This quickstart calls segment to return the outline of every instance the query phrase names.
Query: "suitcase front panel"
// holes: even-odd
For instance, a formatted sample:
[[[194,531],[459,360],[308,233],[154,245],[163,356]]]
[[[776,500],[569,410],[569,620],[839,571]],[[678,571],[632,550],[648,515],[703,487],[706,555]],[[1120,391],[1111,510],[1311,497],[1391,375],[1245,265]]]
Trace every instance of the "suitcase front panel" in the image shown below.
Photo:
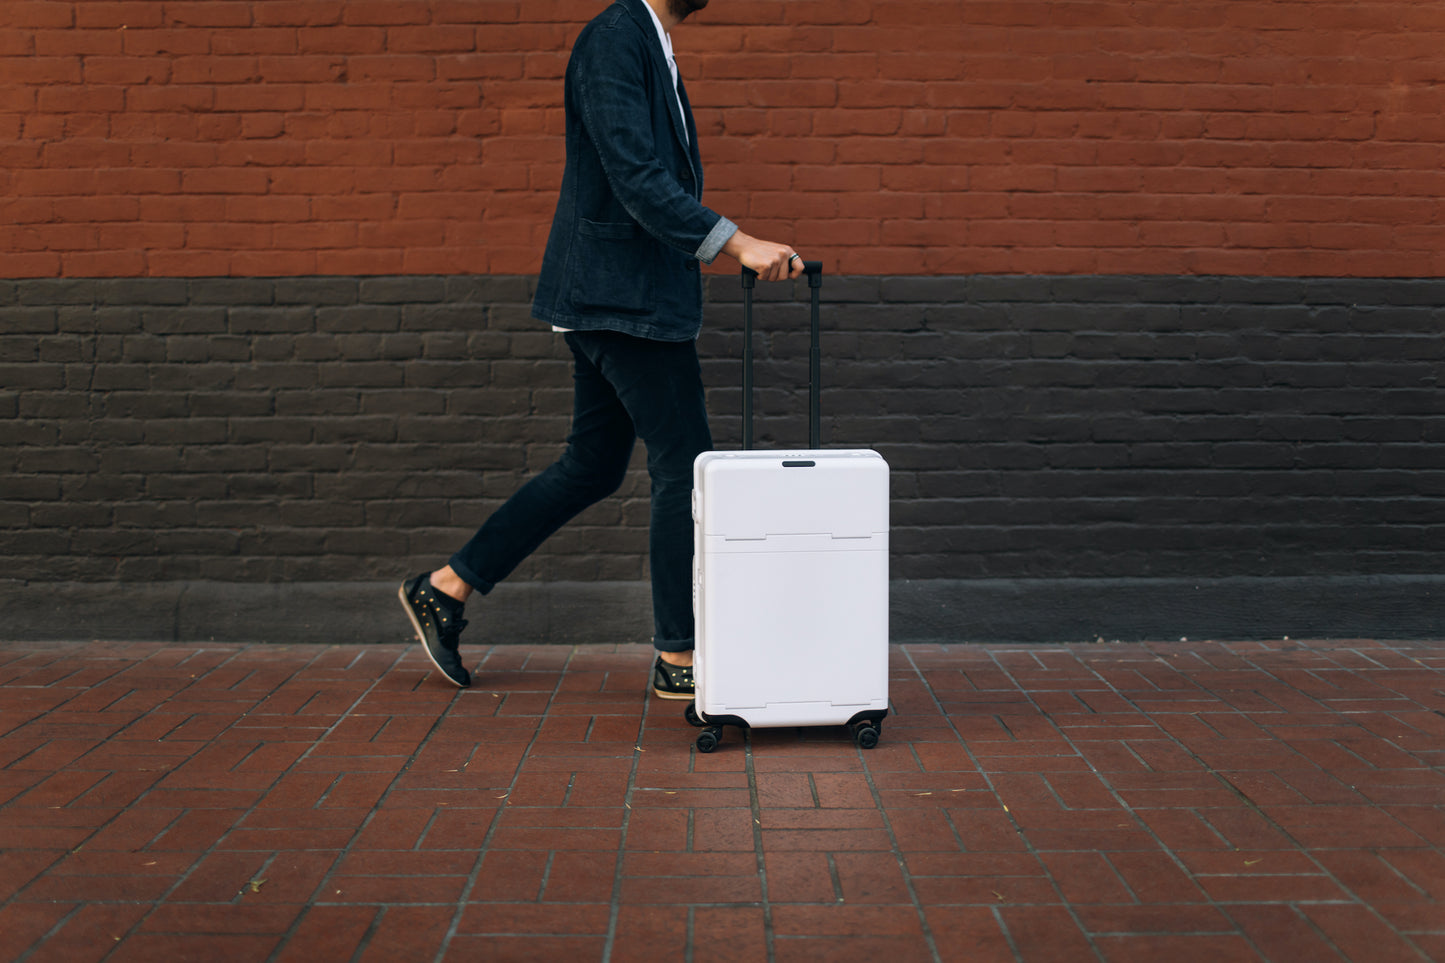
[[[704,714],[743,716],[755,725],[842,723],[862,708],[887,706],[886,551],[726,553],[707,559],[712,568],[702,634],[717,643],[704,646],[705,666],[699,668],[699,704]]]

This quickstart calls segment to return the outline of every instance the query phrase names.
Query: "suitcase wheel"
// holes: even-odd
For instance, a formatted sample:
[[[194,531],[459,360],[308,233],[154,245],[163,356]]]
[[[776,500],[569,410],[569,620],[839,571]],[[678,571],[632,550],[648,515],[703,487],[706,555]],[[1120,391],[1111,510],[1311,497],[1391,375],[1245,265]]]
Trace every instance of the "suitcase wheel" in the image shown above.
[[[706,753],[711,753],[717,748],[720,742],[722,732],[721,727],[713,726],[707,726],[697,735],[696,746],[699,752]]]
[[[695,705],[695,701],[690,701],[686,706],[684,710],[684,716],[687,722],[695,727],[701,727],[706,725],[697,712]]]
[[[850,727],[855,743],[859,748],[870,750],[877,746],[880,738],[882,725],[881,721],[858,723]]]

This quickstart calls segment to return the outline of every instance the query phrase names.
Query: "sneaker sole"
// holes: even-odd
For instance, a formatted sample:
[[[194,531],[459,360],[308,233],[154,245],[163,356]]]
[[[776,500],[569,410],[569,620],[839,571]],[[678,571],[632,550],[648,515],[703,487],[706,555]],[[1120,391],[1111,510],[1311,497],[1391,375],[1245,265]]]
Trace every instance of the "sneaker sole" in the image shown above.
[[[675,692],[661,689],[655,686],[653,686],[653,693],[660,698],[670,700],[680,701],[683,700],[691,700],[695,698],[695,693],[690,692],[686,693]]]
[[[436,668],[443,678],[460,688],[467,687],[450,676],[447,672],[438,662],[426,642],[424,632],[407,597],[405,581],[398,590],[398,595],[409,620],[413,627],[417,640],[421,645],[429,660]]]

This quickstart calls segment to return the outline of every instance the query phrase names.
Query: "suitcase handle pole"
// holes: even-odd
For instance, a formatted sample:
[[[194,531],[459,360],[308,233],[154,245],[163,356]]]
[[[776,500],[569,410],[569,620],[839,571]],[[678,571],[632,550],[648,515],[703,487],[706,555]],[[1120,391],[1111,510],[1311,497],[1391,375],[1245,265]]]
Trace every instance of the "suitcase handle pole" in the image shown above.
[[[810,449],[816,450],[821,448],[820,394],[821,388],[820,311],[820,294],[822,267],[820,262],[804,262],[804,269],[807,274],[810,290],[811,327],[810,340],[809,408],[810,414],[809,429]]]
[[[752,409],[753,379],[753,293],[758,274],[745,266],[742,270],[742,284],[744,292],[744,344],[743,349],[742,448],[749,451],[752,447],[753,416]]]
[[[820,404],[821,381],[820,318],[820,292],[823,267],[821,261],[804,261],[803,266],[810,288],[809,421],[809,447],[814,450],[821,448],[821,427]],[[742,267],[741,280],[744,293],[743,403],[742,408],[743,429],[742,446],[744,450],[752,449],[753,337],[752,333],[753,293],[758,274],[750,268]]]

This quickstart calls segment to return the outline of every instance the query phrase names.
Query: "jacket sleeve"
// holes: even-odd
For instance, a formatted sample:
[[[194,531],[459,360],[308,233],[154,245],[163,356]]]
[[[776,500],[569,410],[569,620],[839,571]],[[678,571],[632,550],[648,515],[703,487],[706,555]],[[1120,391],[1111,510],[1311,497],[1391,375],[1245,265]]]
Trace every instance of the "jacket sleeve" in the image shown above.
[[[702,205],[663,163],[654,136],[654,122],[647,78],[652,68],[649,52],[634,31],[621,29],[592,32],[585,43],[573,51],[574,91],[584,126],[615,198],[645,231],[662,242],[709,264],[736,230],[736,225]],[[660,149],[673,150],[669,143]]]

